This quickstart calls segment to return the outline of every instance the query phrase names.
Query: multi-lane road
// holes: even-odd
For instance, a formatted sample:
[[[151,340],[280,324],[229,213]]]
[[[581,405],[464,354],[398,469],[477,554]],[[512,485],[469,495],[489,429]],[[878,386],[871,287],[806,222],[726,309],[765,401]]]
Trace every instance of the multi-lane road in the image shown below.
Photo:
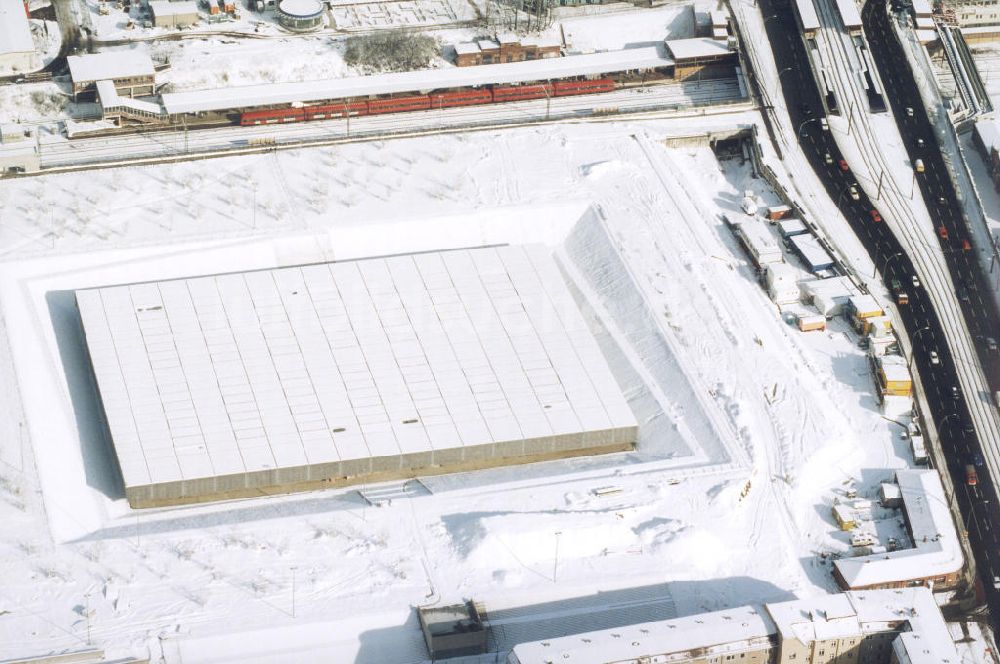
[[[888,287],[897,280],[909,295],[909,303],[897,308],[912,345],[911,360],[920,373],[934,423],[938,430],[956,486],[960,509],[971,529],[971,537],[983,575],[991,578],[994,570],[1000,573],[1000,532],[993,531],[994,514],[986,513],[1000,508],[996,500],[982,501],[994,493],[987,477],[973,490],[965,486],[965,464],[979,461],[980,452],[966,399],[982,399],[990,395],[965,395],[956,368],[974,372],[975,367],[960,367],[951,351],[947,335],[959,320],[942,321],[938,316],[939,305],[927,290],[927,282],[934,279],[936,288],[949,288],[952,282],[964,284],[969,275],[978,274],[978,263],[962,248],[960,223],[954,191],[939,162],[925,157],[925,170],[915,182],[925,198],[933,201],[928,210],[935,219],[946,210],[953,216],[946,223],[952,243],[946,246],[945,262],[960,267],[947,275],[935,273],[936,264],[922,259],[938,249],[927,244],[926,233],[915,233],[902,244],[889,223],[875,221],[871,211],[877,209],[851,171],[843,171],[839,162],[843,157],[832,134],[811,120],[825,111],[790,4],[761,0],[766,26],[793,126],[800,126],[800,140],[814,170],[821,178],[829,195],[844,214],[869,253]],[[900,102],[895,87],[901,85],[899,72],[909,70],[893,68],[889,92],[896,112],[913,121],[901,125],[915,148],[928,152],[937,149],[924,136],[922,149],[917,146],[920,100]],[[970,333],[981,336],[990,326],[989,314],[971,298],[985,291],[981,285],[969,290],[968,315]],[[873,55],[884,74],[884,45]],[[846,101],[854,91],[839,87],[838,91]],[[827,57],[837,58],[836,44],[830,44]],[[857,184],[858,200],[854,200],[849,188]],[[915,254],[921,268],[919,274],[910,257]],[[867,25],[878,19],[869,12],[865,16]],[[856,105],[864,103],[865,96],[854,96]],[[888,192],[880,192],[885,207]],[[907,107],[914,108],[914,117],[910,117]],[[901,223],[915,223],[911,217]]]

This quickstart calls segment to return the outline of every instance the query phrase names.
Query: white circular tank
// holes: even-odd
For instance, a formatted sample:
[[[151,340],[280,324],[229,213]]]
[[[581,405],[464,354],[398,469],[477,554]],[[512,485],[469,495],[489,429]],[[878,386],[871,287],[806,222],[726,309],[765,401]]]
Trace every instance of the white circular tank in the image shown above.
[[[318,0],[281,0],[278,5],[277,17],[280,24],[287,29],[299,32],[314,30],[322,26],[323,22],[324,5]]]

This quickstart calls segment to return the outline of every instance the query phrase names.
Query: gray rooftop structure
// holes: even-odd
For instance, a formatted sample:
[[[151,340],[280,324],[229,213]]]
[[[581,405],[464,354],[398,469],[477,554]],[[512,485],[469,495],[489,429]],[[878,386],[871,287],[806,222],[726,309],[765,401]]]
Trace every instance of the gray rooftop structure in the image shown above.
[[[130,505],[142,507],[396,478],[627,449],[636,439],[637,424],[546,247],[530,245],[435,252],[80,290],[76,296],[99,391]]]

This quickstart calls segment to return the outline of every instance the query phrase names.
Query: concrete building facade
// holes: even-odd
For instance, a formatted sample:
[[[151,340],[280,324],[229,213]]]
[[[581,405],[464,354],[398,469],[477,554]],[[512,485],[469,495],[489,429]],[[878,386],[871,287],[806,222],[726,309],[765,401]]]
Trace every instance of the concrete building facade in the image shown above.
[[[958,535],[940,478],[935,470],[907,470],[896,471],[895,482],[898,486],[902,504],[902,513],[907,531],[914,546],[910,548],[861,556],[839,558],[834,563],[834,577],[840,587],[846,590],[901,588],[927,586],[939,591],[953,589],[960,583],[964,568],[964,560]]]
[[[641,624],[517,645],[508,657],[507,664],[606,664],[610,662],[675,662],[687,664],[913,664],[960,664],[954,641],[931,592],[925,588],[911,588],[903,590],[879,590],[846,593],[744,607],[659,622]]]

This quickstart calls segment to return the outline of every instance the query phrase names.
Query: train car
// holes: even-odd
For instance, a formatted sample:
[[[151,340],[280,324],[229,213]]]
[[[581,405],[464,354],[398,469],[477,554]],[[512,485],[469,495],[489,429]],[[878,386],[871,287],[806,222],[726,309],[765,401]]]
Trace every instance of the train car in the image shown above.
[[[303,108],[306,120],[319,120],[337,118],[342,118],[348,115],[353,116],[360,116],[369,114],[368,103],[363,101],[334,104],[326,104],[318,106],[312,106]]]
[[[426,95],[404,97],[372,100],[368,102],[368,110],[369,114],[380,114],[424,110],[428,110],[431,106],[430,98]]]
[[[306,118],[303,108],[287,108],[285,109],[275,109],[245,112],[241,115],[240,124],[246,126],[250,125],[273,124],[304,121]]]
[[[601,93],[614,91],[616,87],[615,81],[610,78],[597,79],[573,81],[557,81],[552,84],[555,96],[563,96],[580,95]]]
[[[513,101],[540,99],[555,95],[552,84],[528,84],[517,86],[493,86],[493,101],[499,103]]]
[[[488,89],[471,89],[458,91],[441,93],[435,93],[430,95],[431,107],[436,109],[463,106],[488,104],[493,102],[493,93]]]

